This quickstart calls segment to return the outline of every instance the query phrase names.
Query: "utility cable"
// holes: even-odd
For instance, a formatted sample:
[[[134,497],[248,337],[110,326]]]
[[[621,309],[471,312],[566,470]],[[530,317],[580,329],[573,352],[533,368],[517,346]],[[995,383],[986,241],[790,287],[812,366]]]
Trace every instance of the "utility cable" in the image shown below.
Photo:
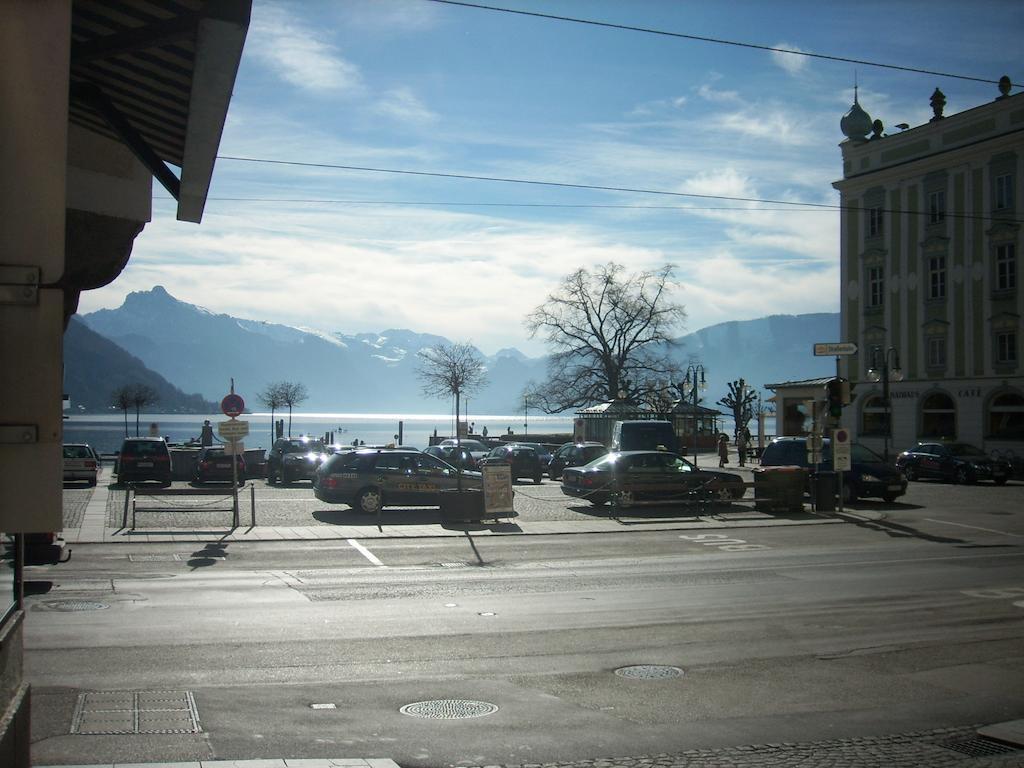
[[[998,80],[957,74],[906,66],[784,48],[669,31],[566,16],[492,6],[455,0],[426,0],[435,3],[544,19],[662,36],[695,41],[771,52],[782,53],[844,63],[853,64],[983,83],[997,84]]]

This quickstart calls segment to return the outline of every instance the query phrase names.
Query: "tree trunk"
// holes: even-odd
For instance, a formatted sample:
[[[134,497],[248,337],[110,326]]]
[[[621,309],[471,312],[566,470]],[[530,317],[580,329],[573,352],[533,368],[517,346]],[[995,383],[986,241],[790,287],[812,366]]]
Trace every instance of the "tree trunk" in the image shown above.
[[[292,407],[289,403],[289,409],[288,432],[288,437],[291,438],[292,434],[291,435],[292,423]]]
[[[140,437],[140,407],[136,405],[136,437]]]
[[[455,407],[456,421],[455,428],[456,450],[456,459],[455,463],[457,474],[457,489],[461,494],[462,488],[462,472],[461,451],[461,442],[459,425],[460,403],[460,393],[457,388],[455,391]]]
[[[271,434],[270,447],[272,448],[276,440],[275,427],[274,420],[275,414],[275,410],[273,406],[271,408]]]
[[[128,414],[127,406],[123,410],[124,415],[125,427],[125,435],[126,439],[129,435]]]

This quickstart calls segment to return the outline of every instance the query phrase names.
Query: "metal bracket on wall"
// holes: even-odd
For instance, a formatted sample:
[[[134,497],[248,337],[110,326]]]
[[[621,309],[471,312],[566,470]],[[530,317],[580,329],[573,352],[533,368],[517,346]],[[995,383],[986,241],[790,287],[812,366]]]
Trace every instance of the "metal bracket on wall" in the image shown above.
[[[28,266],[0,265],[0,305],[10,305],[33,306],[38,304],[41,270],[39,266]]]
[[[0,445],[20,445],[38,443],[38,429],[37,425],[32,424],[30,425],[0,425]]]

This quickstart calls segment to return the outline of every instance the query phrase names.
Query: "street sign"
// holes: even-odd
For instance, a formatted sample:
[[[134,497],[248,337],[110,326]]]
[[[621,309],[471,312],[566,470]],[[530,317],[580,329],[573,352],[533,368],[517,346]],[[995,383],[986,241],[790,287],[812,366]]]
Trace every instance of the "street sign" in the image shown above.
[[[233,420],[218,422],[218,432],[226,441],[233,442],[240,440],[244,437],[249,434],[249,422],[232,419]]]
[[[511,469],[510,465],[485,465],[482,469],[482,475],[485,511],[488,516],[510,516],[514,514]]]
[[[221,409],[224,414],[232,418],[236,417],[244,412],[245,404],[243,398],[239,395],[232,393],[223,398],[221,402]]]
[[[851,470],[851,465],[852,461],[851,457],[850,436],[849,431],[844,428],[838,428],[833,431],[832,449],[833,451],[833,464],[834,470],[843,472]]]
[[[858,350],[857,344],[850,342],[841,342],[839,343],[815,343],[813,348],[815,356],[847,356],[856,354]]]
[[[244,455],[245,449],[244,443],[240,442],[232,442],[227,443],[224,448],[225,455]]]

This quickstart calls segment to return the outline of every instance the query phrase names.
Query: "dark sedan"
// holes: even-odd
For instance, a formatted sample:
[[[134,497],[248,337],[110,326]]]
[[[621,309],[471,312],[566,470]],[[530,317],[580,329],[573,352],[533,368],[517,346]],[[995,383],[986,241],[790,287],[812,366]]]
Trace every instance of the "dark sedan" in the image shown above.
[[[629,451],[609,453],[581,467],[567,468],[562,473],[562,491],[566,495],[585,499],[598,506],[614,499],[622,507],[644,502],[682,502],[701,497],[728,501],[741,498],[746,491],[742,477],[729,473],[698,468],[677,454],[661,451]]]
[[[226,453],[223,447],[203,447],[197,457],[193,480],[198,484],[203,484],[209,482],[233,482],[236,478],[240,486],[244,483],[246,468],[243,456],[239,454],[233,456]],[[232,469],[233,459],[236,469]]]
[[[478,469],[478,461],[473,456],[469,448],[452,445],[434,445],[425,448],[423,452],[440,459],[450,465],[464,469],[474,471]]]
[[[543,478],[544,466],[536,449],[530,445],[518,444],[507,444],[495,448],[480,462],[481,466],[504,464],[510,465],[512,479],[516,480],[525,477],[531,478],[535,484],[541,483]]]
[[[930,477],[961,484],[974,483],[981,480],[989,480],[999,485],[1005,484],[1012,474],[1012,468],[1009,462],[993,459],[975,446],[965,443],[936,443],[920,443],[913,448],[899,454],[896,461],[897,467],[902,470],[908,480]]]
[[[384,506],[440,506],[440,492],[461,486],[466,489],[482,489],[480,472],[462,472],[460,479],[456,469],[438,458],[413,449],[359,450],[331,455],[316,471],[313,481],[315,497],[323,501],[348,504],[357,510],[367,513],[379,513]]]
[[[608,453],[608,449],[603,444],[596,442],[587,442],[583,443],[565,443],[557,449],[548,463],[548,475],[551,480],[558,480],[566,467],[583,466],[597,458]]]
[[[269,484],[287,483],[299,480],[312,480],[314,473],[328,455],[326,447],[320,439],[300,438],[280,438],[274,444],[267,458],[267,475]]]

